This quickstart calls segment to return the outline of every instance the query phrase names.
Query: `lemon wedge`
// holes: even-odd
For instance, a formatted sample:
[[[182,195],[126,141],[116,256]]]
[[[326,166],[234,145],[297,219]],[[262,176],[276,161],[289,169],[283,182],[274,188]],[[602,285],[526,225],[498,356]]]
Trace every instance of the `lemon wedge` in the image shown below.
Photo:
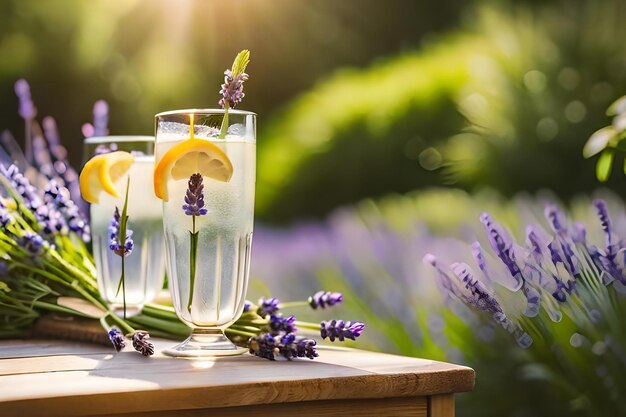
[[[79,180],[82,197],[89,203],[98,203],[102,190],[116,198],[120,196],[119,192],[114,185],[119,179],[127,173],[134,160],[134,156],[127,152],[121,151],[117,151],[95,156],[88,161],[81,172]]]
[[[167,183],[170,178],[177,180],[189,179],[192,174],[199,173],[205,177],[224,182],[230,181],[233,173],[233,166],[227,155],[216,145],[209,141],[205,140],[192,138],[179,143],[175,145],[165,153],[156,166],[154,172],[154,187],[155,195],[164,201],[168,201],[168,196]]]

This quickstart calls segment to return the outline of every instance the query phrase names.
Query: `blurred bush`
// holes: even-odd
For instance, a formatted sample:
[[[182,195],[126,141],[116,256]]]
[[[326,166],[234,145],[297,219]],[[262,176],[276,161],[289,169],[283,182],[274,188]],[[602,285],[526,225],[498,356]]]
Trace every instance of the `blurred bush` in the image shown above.
[[[77,126],[90,119],[90,106],[98,99],[104,99],[111,105],[111,134],[150,134],[154,128],[154,113],[170,109],[216,107],[224,70],[238,51],[245,48],[253,51],[243,108],[259,113],[260,126],[265,124],[274,110],[291,98],[310,87],[328,72],[343,66],[365,66],[382,56],[390,56],[414,47],[425,34],[440,32],[457,24],[466,4],[461,0],[444,0],[437,3],[436,9],[425,1],[394,0],[388,5],[376,0],[271,0],[239,0],[232,2],[217,0],[45,0],[2,0],[0,8],[0,109],[0,129],[8,129],[21,137],[22,128],[13,117],[16,104],[12,86],[18,78],[26,78],[31,82],[40,115],[54,114],[68,150],[77,149],[82,137]],[[81,161],[80,152],[70,152],[70,160],[76,167]]]
[[[258,209],[262,217],[277,222],[286,222],[298,216],[321,216],[338,205],[389,192],[402,192],[427,185],[454,184],[471,190],[490,185],[507,195],[523,190],[551,188],[563,197],[594,188],[593,163],[582,159],[581,148],[593,130],[607,123],[603,109],[626,89],[626,46],[621,40],[626,34],[626,6],[617,0],[603,0],[592,2],[550,2],[544,5],[481,5],[467,19],[464,30],[445,36],[415,52],[376,64],[365,70],[341,71],[288,105],[259,136],[265,143],[259,151]],[[619,187],[624,180],[614,179],[610,186]]]

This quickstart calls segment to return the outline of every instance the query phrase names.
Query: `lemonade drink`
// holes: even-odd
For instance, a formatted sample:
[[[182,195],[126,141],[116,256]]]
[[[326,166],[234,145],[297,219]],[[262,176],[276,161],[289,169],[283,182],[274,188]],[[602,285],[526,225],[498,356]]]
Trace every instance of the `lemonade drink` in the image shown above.
[[[170,199],[163,204],[164,229],[167,243],[168,270],[173,301],[180,318],[187,324],[202,327],[223,327],[232,323],[242,312],[247,285],[253,225],[255,172],[255,144],[253,140],[237,137],[228,137],[224,139],[209,139],[227,154],[233,166],[233,176],[229,182],[223,182],[208,178],[204,179],[204,199],[208,214],[195,219],[198,236],[198,251],[191,309],[187,309],[190,293],[190,231],[192,227],[192,220],[181,208],[188,185],[184,180],[170,180],[167,185]],[[166,141],[157,143],[157,159],[178,142]]]

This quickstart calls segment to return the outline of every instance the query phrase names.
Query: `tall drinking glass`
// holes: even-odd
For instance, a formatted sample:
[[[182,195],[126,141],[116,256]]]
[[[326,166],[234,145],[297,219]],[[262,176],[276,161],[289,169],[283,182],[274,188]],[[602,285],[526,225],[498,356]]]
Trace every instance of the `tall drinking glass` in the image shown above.
[[[166,248],[166,264],[173,304],[178,317],[193,330],[190,338],[164,352],[169,355],[186,357],[235,355],[246,351],[237,347],[225,337],[223,330],[237,320],[243,311],[248,280],[253,225],[256,161],[255,113],[230,109],[226,123],[223,110],[184,110],[156,114],[156,147],[155,192],[167,193],[163,203],[163,219]],[[228,126],[227,135],[221,139],[219,132],[223,124]],[[160,175],[161,188],[158,192],[157,179]],[[198,198],[204,201],[198,205]]]
[[[101,295],[118,315],[123,315],[125,304],[127,317],[140,312],[144,304],[153,300],[162,288],[165,274],[165,266],[161,203],[154,195],[152,188],[152,179],[154,164],[154,138],[150,136],[108,136],[87,138],[84,142],[84,155],[86,160],[97,154],[119,150],[129,152],[134,155],[135,159],[127,174],[118,180],[115,186],[120,192],[120,197],[116,198],[106,193],[101,194],[99,203],[91,205],[90,210],[93,250],[97,272],[97,282]],[[119,290],[122,268],[121,258],[110,249],[110,238],[109,227],[116,208],[121,212],[124,204],[124,197],[129,175],[130,179],[128,197],[128,226],[133,232],[134,249],[125,259],[124,291]]]

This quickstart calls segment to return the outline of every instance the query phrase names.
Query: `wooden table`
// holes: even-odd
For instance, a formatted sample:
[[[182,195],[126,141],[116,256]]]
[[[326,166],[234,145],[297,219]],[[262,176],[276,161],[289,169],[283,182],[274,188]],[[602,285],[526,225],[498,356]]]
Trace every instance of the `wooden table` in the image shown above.
[[[168,358],[160,354],[160,350],[171,345],[171,341],[155,340],[157,351],[153,357],[145,358],[128,348],[119,354],[104,346],[56,341],[15,340],[0,342],[0,415],[4,417],[15,416],[67,416],[90,415],[143,416],[243,416],[302,417],[325,416],[393,417],[413,416],[450,417],[454,415],[454,393],[472,390],[474,383],[474,371],[469,368],[440,362],[341,348],[319,348],[320,357],[316,359],[272,362],[247,355],[216,360],[192,360]]]

